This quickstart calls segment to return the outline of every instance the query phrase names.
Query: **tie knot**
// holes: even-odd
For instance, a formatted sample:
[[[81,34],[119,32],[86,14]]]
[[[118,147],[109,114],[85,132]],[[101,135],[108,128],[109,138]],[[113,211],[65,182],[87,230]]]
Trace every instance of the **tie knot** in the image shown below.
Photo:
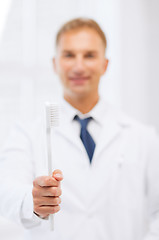
[[[80,123],[81,127],[81,128],[85,128],[86,129],[89,122],[92,118],[93,117],[89,117],[84,119],[78,118],[80,117],[76,115],[74,118],[76,120]]]

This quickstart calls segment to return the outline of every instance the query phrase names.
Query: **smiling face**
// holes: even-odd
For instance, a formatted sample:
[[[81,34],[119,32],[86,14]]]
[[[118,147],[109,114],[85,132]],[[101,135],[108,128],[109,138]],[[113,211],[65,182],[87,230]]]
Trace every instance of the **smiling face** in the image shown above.
[[[55,59],[54,57],[54,67],[55,71],[59,76],[61,80],[63,87],[64,93],[64,97],[66,100],[73,101],[78,99],[82,99],[87,98],[92,101],[98,100],[98,87],[100,78],[105,72],[107,67],[108,61],[105,57],[105,48],[101,38],[98,33],[94,30],[90,28],[86,27],[81,29],[73,30],[63,33],[59,40],[57,48],[57,54]]]

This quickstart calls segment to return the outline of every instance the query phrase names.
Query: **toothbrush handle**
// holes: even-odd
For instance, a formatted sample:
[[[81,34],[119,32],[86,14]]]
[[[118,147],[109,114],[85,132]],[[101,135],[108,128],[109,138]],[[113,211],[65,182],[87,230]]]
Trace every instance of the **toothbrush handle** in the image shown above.
[[[49,218],[50,224],[50,230],[53,231],[54,231],[54,214],[50,214]]]
[[[51,144],[51,130],[49,127],[47,130],[47,148],[48,162],[48,174],[51,175],[52,175],[52,159]]]
[[[48,171],[49,175],[52,175],[52,159],[51,144],[51,130],[49,127],[47,130],[47,145],[48,161]],[[53,231],[54,231],[54,214],[50,214],[49,218],[50,224],[50,230]]]

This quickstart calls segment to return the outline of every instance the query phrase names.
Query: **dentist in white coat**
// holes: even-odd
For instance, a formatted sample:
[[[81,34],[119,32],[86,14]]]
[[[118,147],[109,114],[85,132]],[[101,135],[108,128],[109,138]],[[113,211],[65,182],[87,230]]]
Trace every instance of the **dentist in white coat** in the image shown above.
[[[159,240],[159,141],[153,129],[145,126],[131,119],[121,112],[103,101],[98,94],[98,87],[101,77],[107,69],[108,61],[105,57],[106,41],[104,34],[95,21],[87,19],[75,19],[63,25],[57,36],[57,47],[56,56],[53,61],[54,68],[60,79],[63,86],[63,95],[60,126],[54,132],[52,145],[53,153],[53,165],[55,170],[51,176],[47,176],[47,161],[44,123],[42,119],[31,125],[17,124],[3,150],[0,156],[0,214],[24,226],[25,230],[25,239],[40,240],[44,239],[53,240]],[[95,143],[95,148],[91,162],[80,136],[81,127],[79,122],[74,119],[77,114],[81,119],[92,117],[88,125],[87,129]],[[55,213],[55,230],[51,232],[48,217],[51,213]]]

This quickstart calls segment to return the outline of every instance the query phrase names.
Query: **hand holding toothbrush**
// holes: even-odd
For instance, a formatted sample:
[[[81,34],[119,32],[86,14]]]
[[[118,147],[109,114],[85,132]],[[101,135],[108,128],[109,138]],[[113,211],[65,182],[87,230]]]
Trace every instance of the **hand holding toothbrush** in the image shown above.
[[[52,174],[52,176],[42,176],[35,178],[35,180],[33,182],[33,186],[32,193],[33,197],[34,213],[38,215],[39,217],[44,218],[48,217],[51,214],[57,213],[60,209],[59,203],[60,205],[61,201],[60,197],[62,193],[60,184],[63,179],[63,176],[61,171],[59,170],[55,170]]]

